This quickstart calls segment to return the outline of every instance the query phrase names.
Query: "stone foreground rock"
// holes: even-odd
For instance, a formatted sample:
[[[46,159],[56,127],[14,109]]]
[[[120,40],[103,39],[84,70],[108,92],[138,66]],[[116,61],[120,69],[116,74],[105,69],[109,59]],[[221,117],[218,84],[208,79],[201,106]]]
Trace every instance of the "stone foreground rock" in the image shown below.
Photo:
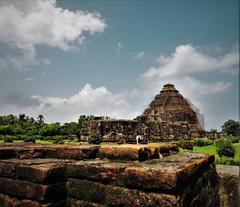
[[[218,165],[217,167],[218,177],[219,175],[220,190],[219,188],[220,203],[221,207],[225,207],[240,206],[240,166],[220,165]]]
[[[56,206],[54,207],[105,206],[124,206],[135,207],[146,206],[153,207],[157,206],[166,207],[214,207],[219,205],[218,190],[218,179],[214,163],[214,156],[197,153],[179,153],[178,148],[174,145],[105,145],[101,146],[85,145],[72,146],[68,145],[41,145],[33,144],[25,145],[20,144],[16,145],[0,145],[0,207],[18,207],[22,206],[45,207]]]

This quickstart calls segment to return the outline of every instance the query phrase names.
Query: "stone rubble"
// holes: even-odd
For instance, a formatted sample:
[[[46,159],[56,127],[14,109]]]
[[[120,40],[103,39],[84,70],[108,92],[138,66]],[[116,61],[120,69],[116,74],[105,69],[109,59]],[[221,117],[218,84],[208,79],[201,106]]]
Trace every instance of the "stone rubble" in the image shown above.
[[[0,206],[3,207],[54,207],[77,207],[84,206],[89,207],[118,206],[140,207],[143,206],[153,207],[157,206],[166,207],[216,207],[219,205],[218,188],[219,190],[218,179],[214,163],[214,156],[200,153],[186,153],[179,152],[177,146],[168,144],[136,145],[103,145],[99,146],[91,145],[60,145],[16,144],[0,144]],[[159,159],[159,153],[164,155]]]

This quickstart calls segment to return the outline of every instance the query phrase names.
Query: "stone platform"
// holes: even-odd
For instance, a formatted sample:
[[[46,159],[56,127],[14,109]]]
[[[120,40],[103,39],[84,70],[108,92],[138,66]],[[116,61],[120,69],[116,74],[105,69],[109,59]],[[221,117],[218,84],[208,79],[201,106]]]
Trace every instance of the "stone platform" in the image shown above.
[[[218,190],[218,179],[214,163],[214,156],[197,153],[179,153],[176,145],[104,145],[100,146],[88,145],[61,145],[15,144],[3,145],[0,145],[0,207],[78,207],[83,206],[88,207],[117,206],[121,207],[125,206],[134,207],[146,206],[151,207],[159,206],[164,207],[214,207],[219,205]]]

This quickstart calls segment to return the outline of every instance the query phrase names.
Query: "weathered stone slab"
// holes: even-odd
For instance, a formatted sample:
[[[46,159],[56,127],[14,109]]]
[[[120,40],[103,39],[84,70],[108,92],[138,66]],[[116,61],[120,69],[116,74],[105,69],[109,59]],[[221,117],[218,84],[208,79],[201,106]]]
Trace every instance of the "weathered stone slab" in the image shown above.
[[[62,198],[66,196],[66,187],[65,183],[61,183],[50,185],[42,185],[29,182],[16,180],[5,178],[0,178],[0,193],[7,194],[14,196],[35,200],[47,202],[48,201],[53,201],[57,199]]]
[[[168,191],[176,192],[184,186],[190,184],[189,180],[192,180],[193,185],[195,185],[195,178],[202,176],[203,172],[207,171],[207,167],[211,165],[214,161],[213,156],[199,153],[179,153],[178,155],[174,155],[160,159],[150,160],[144,162],[126,161],[119,161],[95,160],[81,161],[68,164],[67,169],[67,176],[74,178],[91,180],[104,183],[105,184],[110,184],[120,186],[125,186],[137,189],[143,189],[155,191],[163,191],[170,192]]]
[[[77,199],[91,202],[96,203],[104,204],[105,200],[105,185],[98,183],[85,180],[81,180],[69,179],[67,186],[68,194],[69,195],[72,197]]]
[[[65,166],[66,165],[62,165],[53,163],[49,163],[49,164],[27,165],[20,165],[16,167],[16,175],[17,179],[22,180],[24,180],[36,183],[47,184],[52,184],[66,181]]]
[[[182,188],[180,192],[179,193],[181,194],[182,206],[187,206],[191,207],[200,206],[211,207],[215,207],[219,206],[219,197],[218,193],[219,187],[218,177],[216,173],[215,165],[211,164],[210,166],[206,167],[205,171],[201,174],[198,174],[191,179],[188,179],[188,183],[186,180],[185,182],[186,184],[182,186]]]
[[[142,144],[137,145],[125,144],[123,145],[102,145],[100,149],[100,158],[105,158],[119,160],[137,160],[142,161],[155,158],[159,158],[159,156],[164,156],[178,152],[178,148],[176,145],[164,144],[140,145]]]
[[[15,157],[16,157],[16,151],[14,147],[9,147],[5,145],[1,144],[3,145],[0,145],[0,159],[9,159]]]
[[[145,193],[141,191],[137,190],[124,188],[120,187],[115,187],[101,184],[94,182],[83,180],[77,180],[71,179],[68,183],[68,194],[72,197],[79,200],[88,201],[85,203],[87,207],[88,202],[90,202],[90,206],[95,206],[95,204],[92,205],[91,203],[95,203],[107,206],[130,206],[134,207],[141,206],[162,206],[171,207],[179,205],[179,198],[178,196],[163,194],[149,193]]]
[[[171,156],[158,160],[151,160],[144,162],[140,162],[132,166],[127,167],[124,172],[125,176],[125,180],[126,186],[133,188],[139,188],[149,190],[157,190],[176,191],[189,183],[189,180],[191,180],[196,176],[200,176],[202,172],[201,170],[205,168],[206,163],[213,163],[214,159],[212,155],[200,154],[178,153],[180,154]]]
[[[108,206],[117,207],[123,207],[121,206],[128,207],[140,207],[144,206],[153,207],[175,207],[179,206],[179,200],[180,200],[178,196],[164,194],[148,193],[143,192],[138,190],[129,189],[117,187],[110,187],[109,186],[107,195],[108,201]]]
[[[159,156],[167,156],[173,154],[175,154],[179,152],[178,146],[174,144],[167,144],[163,143],[165,144],[149,144],[147,145],[150,150],[151,154],[151,159],[155,158],[159,158]]]
[[[3,207],[11,207],[16,206],[17,202],[17,200],[7,195],[1,194],[0,192],[0,206]]]
[[[109,183],[120,185],[124,185],[124,181],[121,180],[124,179],[124,170],[127,166],[133,164],[131,163],[125,163],[117,162],[119,163],[114,162],[99,160],[90,160],[88,161],[81,161],[74,163],[68,164],[67,167],[67,175],[68,177],[84,179],[92,180],[104,183],[106,184]]]
[[[218,165],[217,166],[217,171],[219,178],[220,183],[220,187],[219,191],[221,207],[225,207],[240,206],[240,166],[219,165]]]
[[[0,144],[0,159],[4,159],[15,158],[22,159],[43,158],[49,158],[70,159],[74,159],[78,160],[85,159],[92,159],[97,157],[98,153],[98,146],[90,145],[60,145],[54,144],[50,145],[32,144],[20,143],[18,144]]]
[[[59,146],[56,148],[49,148],[45,150],[47,150],[46,157],[52,158],[65,159],[74,159],[78,160],[87,159],[93,159],[97,157],[99,147],[91,145],[82,145],[77,146],[73,146],[63,147]]]
[[[0,193],[0,206],[3,207],[64,207],[66,206],[66,202],[64,200],[56,201],[46,204],[42,204],[36,201],[26,200],[28,199],[19,200],[15,198]]]
[[[80,200],[74,199],[69,197],[68,199],[67,206],[70,207],[104,207],[104,205],[94,203]]]
[[[14,178],[15,176],[15,164],[11,163],[1,163],[0,161],[0,177],[7,177]]]
[[[5,160],[0,160],[0,177],[6,177],[29,181],[32,182],[46,184],[50,184],[65,181],[66,179],[66,175],[65,171],[67,162],[68,163],[75,162],[75,160],[71,160],[51,159],[3,159]]]
[[[123,145],[105,145],[101,146],[100,151],[100,158],[104,158],[122,160],[145,160],[149,158],[151,153],[149,149],[146,146],[142,145],[134,145],[127,144]]]

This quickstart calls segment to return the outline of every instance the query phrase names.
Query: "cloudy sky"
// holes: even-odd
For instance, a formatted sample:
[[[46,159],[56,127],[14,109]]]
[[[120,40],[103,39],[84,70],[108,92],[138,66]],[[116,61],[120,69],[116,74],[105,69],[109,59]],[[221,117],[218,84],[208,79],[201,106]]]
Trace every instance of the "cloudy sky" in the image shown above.
[[[149,1],[74,1],[36,0],[10,1],[0,0],[0,115],[25,113],[30,116],[36,116],[41,113],[47,122],[61,122],[76,121],[80,114],[106,115],[117,118],[133,118],[143,112],[145,108],[159,91],[165,83],[171,83],[205,115],[205,129],[215,128],[219,129],[227,119],[239,120],[239,1]]]

